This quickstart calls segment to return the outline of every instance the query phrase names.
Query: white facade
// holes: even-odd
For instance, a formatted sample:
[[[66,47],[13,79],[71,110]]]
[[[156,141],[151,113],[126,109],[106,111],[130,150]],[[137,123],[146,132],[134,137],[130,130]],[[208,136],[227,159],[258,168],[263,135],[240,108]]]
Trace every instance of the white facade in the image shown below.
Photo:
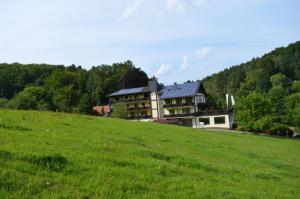
[[[231,115],[229,114],[225,114],[221,115],[217,115],[203,116],[196,117],[197,127],[200,128],[215,128],[226,129],[230,129],[232,125],[233,121],[233,119]]]

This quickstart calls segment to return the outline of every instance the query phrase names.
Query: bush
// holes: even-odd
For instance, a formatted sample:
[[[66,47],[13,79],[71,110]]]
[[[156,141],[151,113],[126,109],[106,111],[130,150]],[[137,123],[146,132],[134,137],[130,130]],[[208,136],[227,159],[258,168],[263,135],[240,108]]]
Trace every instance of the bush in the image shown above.
[[[44,88],[40,87],[27,87],[15,97],[11,100],[10,101],[8,105],[10,108],[17,109],[29,110],[30,109],[47,110],[51,109],[50,100],[50,98],[48,94]]]
[[[112,117],[115,118],[120,118],[127,119],[128,117],[128,112],[127,107],[125,103],[117,103],[115,104],[114,104],[113,108]]]
[[[272,117],[270,116],[265,116],[254,122],[253,127],[253,131],[258,133],[262,132],[265,133],[271,128],[272,124]]]
[[[275,123],[270,129],[269,134],[273,135],[282,136],[292,137],[294,133],[293,130],[290,129],[287,125],[279,123]]]
[[[81,113],[87,114],[92,112],[92,105],[91,100],[88,94],[85,94],[82,96],[81,97],[78,104],[77,109],[78,112]]]
[[[8,106],[9,100],[8,100],[5,98],[0,98],[0,108],[7,108]]]
[[[256,93],[251,93],[251,94],[245,97],[240,98],[237,104],[235,111],[235,118],[238,124],[244,128],[243,130],[247,131],[256,132],[264,132],[269,128],[270,128],[272,123],[274,111],[273,105],[268,97],[264,95]]]
[[[245,127],[241,126],[238,126],[237,129],[239,131],[246,131]]]

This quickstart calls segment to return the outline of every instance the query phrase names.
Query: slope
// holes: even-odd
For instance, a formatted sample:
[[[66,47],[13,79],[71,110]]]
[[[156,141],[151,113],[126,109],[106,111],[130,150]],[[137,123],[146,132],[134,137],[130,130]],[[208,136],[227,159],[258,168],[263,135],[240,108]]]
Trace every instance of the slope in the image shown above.
[[[137,198],[155,198],[159,197],[174,198],[294,198],[300,195],[300,159],[298,153],[300,149],[300,144],[298,140],[292,140],[250,135],[212,132],[196,129],[173,126],[91,117],[87,116],[45,112],[0,110],[0,198]]]

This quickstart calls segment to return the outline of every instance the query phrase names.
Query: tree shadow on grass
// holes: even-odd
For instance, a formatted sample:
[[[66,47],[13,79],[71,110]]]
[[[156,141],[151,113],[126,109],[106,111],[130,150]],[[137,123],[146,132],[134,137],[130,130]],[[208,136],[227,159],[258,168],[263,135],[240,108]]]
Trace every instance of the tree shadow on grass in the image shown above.
[[[11,161],[11,160],[27,162],[28,163],[37,166],[41,168],[47,169],[54,172],[59,172],[63,171],[67,164],[68,163],[66,158],[58,154],[53,155],[37,156],[30,155],[22,156],[17,155],[7,151],[0,150],[0,160],[7,161]]]

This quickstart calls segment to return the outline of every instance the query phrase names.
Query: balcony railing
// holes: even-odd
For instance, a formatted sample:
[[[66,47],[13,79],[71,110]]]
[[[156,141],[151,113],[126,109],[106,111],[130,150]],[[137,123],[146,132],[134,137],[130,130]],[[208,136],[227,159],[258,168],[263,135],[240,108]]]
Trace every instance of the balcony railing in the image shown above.
[[[146,110],[151,109],[151,106],[134,106],[130,107],[127,107],[128,110]]]
[[[138,109],[141,110],[151,109],[151,106],[139,106]]]
[[[174,114],[164,115],[165,118],[171,118],[182,117],[195,116],[198,114],[196,113],[180,113],[178,114]]]
[[[151,100],[150,97],[145,97],[141,98],[137,98],[137,101],[147,101]]]
[[[187,103],[182,103],[168,104],[163,105],[163,108],[167,108],[180,107],[188,106],[192,106],[195,104],[193,102],[189,102]]]

